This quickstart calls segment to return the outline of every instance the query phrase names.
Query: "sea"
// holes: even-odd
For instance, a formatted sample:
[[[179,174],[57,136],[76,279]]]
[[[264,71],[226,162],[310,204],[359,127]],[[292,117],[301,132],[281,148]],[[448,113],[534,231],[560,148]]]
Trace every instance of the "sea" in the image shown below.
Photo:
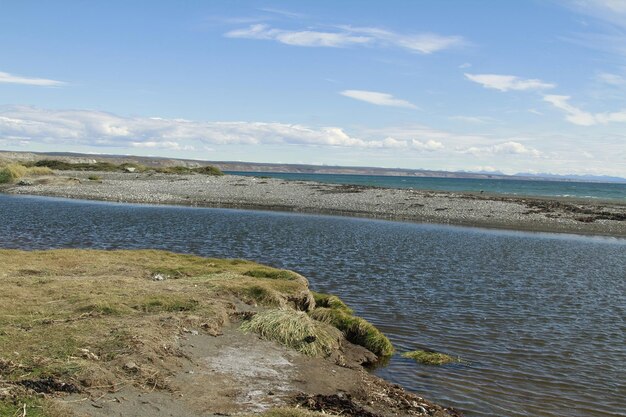
[[[375,324],[390,338],[398,351],[389,361],[372,372],[438,403],[461,410],[467,417],[625,417],[626,409],[626,239],[558,234],[520,232],[291,213],[123,204],[0,194],[0,248],[38,249],[65,248],[124,249],[154,248],[212,257],[244,258],[299,272],[307,277],[313,290],[337,294],[361,316]],[[417,349],[430,349],[460,358],[461,362],[438,367],[426,366],[402,357],[401,353]]]
[[[264,172],[224,171],[229,174],[236,175],[277,178],[289,181],[312,181],[324,183],[347,184],[393,188],[404,188],[424,190],[458,192],[483,192],[488,194],[518,196],[564,197],[626,202],[626,183],[614,183],[592,182],[514,179],[507,180],[501,179],[439,178],[425,177],[373,175],[290,173]]]

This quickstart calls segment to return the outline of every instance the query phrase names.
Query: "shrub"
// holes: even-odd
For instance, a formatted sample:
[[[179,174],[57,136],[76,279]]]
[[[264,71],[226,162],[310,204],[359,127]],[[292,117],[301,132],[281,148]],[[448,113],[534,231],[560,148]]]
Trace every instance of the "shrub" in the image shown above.
[[[213,166],[208,165],[203,167],[195,168],[193,170],[194,172],[206,175],[221,176],[225,174],[218,168]]]
[[[250,321],[245,322],[240,328],[244,331],[253,331],[265,339],[275,341],[309,356],[327,356],[339,348],[339,341],[342,335],[337,329],[327,324],[314,320],[305,313],[288,309],[274,309],[256,314]]]
[[[103,178],[102,177],[98,175],[93,174],[88,176],[88,179],[92,181],[99,181]]]

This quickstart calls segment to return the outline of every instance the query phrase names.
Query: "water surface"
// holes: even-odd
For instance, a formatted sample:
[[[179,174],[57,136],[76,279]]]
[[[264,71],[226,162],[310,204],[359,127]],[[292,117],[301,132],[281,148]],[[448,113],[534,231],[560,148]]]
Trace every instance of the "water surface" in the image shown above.
[[[467,363],[430,368],[396,356],[378,374],[442,404],[462,409],[468,416],[510,417],[533,416],[625,416],[626,380],[626,240],[485,230],[455,227],[283,213],[118,204],[33,197],[0,195],[0,247],[30,249],[63,248],[156,248],[208,256],[246,258],[298,271],[308,277],[314,290],[336,293],[360,314],[380,327],[392,340],[399,352],[427,347],[463,358]]]
[[[491,194],[523,196],[565,197],[606,200],[626,203],[626,183],[611,183],[568,181],[504,179],[443,178],[375,175],[292,173],[227,171],[227,173],[235,175],[273,177],[292,181],[296,180],[338,184],[348,184],[394,188],[407,188],[425,190],[460,192],[483,192]]]

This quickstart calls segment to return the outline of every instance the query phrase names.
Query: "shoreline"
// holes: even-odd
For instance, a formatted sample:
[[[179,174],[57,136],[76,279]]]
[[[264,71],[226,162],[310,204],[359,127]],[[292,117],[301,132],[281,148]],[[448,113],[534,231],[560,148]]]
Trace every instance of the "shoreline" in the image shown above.
[[[462,417],[461,411],[442,406],[367,372],[367,367],[395,353],[390,341],[372,325],[356,315],[336,296],[312,292],[306,278],[292,271],[276,269],[241,259],[207,258],[156,250],[115,250],[58,249],[42,251],[0,250],[0,260],[6,268],[0,275],[0,285],[9,301],[0,305],[0,313],[12,316],[0,337],[8,342],[0,347],[0,367],[4,373],[0,385],[0,414],[8,410],[11,415],[41,408],[45,417],[130,415],[141,417],[182,415],[189,416],[238,415],[268,417],[315,417],[325,415],[341,415],[351,417]],[[262,331],[246,325],[256,322],[268,327]],[[74,296],[64,297],[69,288]]]
[[[34,195],[126,203],[152,204],[288,212],[341,216],[507,230],[621,237],[626,237],[626,205],[617,202],[547,197],[526,197],[453,192],[442,192],[320,183],[309,181],[288,181],[280,179],[229,175],[219,176],[67,171],[57,171],[55,176],[30,180],[24,185],[11,185],[0,188],[0,192],[19,195]],[[101,179],[95,181],[87,179],[95,174]]]
[[[443,224],[496,229],[624,237],[626,233],[626,223],[622,220],[595,219],[605,213],[626,218],[626,206],[611,202],[586,201],[538,197],[526,198],[463,193],[438,192],[342,185],[237,176],[212,177],[181,175],[139,174],[98,172],[102,182],[89,181],[87,177],[93,173],[63,171],[51,179],[41,179],[33,185],[5,187],[5,192],[12,194],[23,194],[126,203],[163,204],[202,207],[248,209],[332,215],[425,223]],[[407,199],[414,204],[407,208]]]

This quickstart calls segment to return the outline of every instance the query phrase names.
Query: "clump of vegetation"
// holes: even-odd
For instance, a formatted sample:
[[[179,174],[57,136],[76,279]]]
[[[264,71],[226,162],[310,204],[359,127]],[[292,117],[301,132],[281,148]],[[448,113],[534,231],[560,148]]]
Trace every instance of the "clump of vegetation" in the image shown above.
[[[216,167],[210,165],[199,167],[173,166],[169,167],[150,167],[141,164],[131,163],[114,164],[110,162],[104,162],[100,161],[93,163],[72,163],[60,160],[43,159],[31,164],[34,167],[44,167],[55,170],[93,171],[114,172],[144,172],[151,171],[166,174],[194,174],[194,173],[206,175],[224,175],[223,172]]]
[[[316,292],[312,292],[313,294],[316,305],[318,307],[328,308],[343,311],[349,314],[353,314],[353,310],[348,307],[339,297],[329,294],[320,293]]]
[[[102,177],[98,175],[94,174],[90,175],[89,174],[88,179],[91,181],[101,181],[102,179]]]
[[[450,363],[457,363],[462,361],[458,358],[455,358],[451,356],[446,354],[423,350],[414,350],[416,351],[406,352],[402,354],[402,358],[403,357],[415,360],[417,362],[427,365],[442,365]]]
[[[364,319],[353,315],[350,309],[342,302],[337,308],[327,307],[318,307],[309,313],[311,317],[322,322],[327,323],[341,330],[348,341],[366,348],[375,354],[381,357],[389,356],[393,354],[394,350],[393,346],[387,337],[373,325]]]
[[[52,170],[48,168],[42,167],[28,167],[20,164],[14,163],[9,163],[0,169],[0,184],[7,183],[12,183],[24,177],[34,176],[51,175],[53,174]]]
[[[274,309],[256,314],[253,318],[242,325],[241,329],[245,331],[252,331],[259,334],[262,338],[278,342],[309,356],[325,357],[338,349],[341,336],[339,330],[327,324],[314,320],[304,312],[294,311],[290,309]]]

